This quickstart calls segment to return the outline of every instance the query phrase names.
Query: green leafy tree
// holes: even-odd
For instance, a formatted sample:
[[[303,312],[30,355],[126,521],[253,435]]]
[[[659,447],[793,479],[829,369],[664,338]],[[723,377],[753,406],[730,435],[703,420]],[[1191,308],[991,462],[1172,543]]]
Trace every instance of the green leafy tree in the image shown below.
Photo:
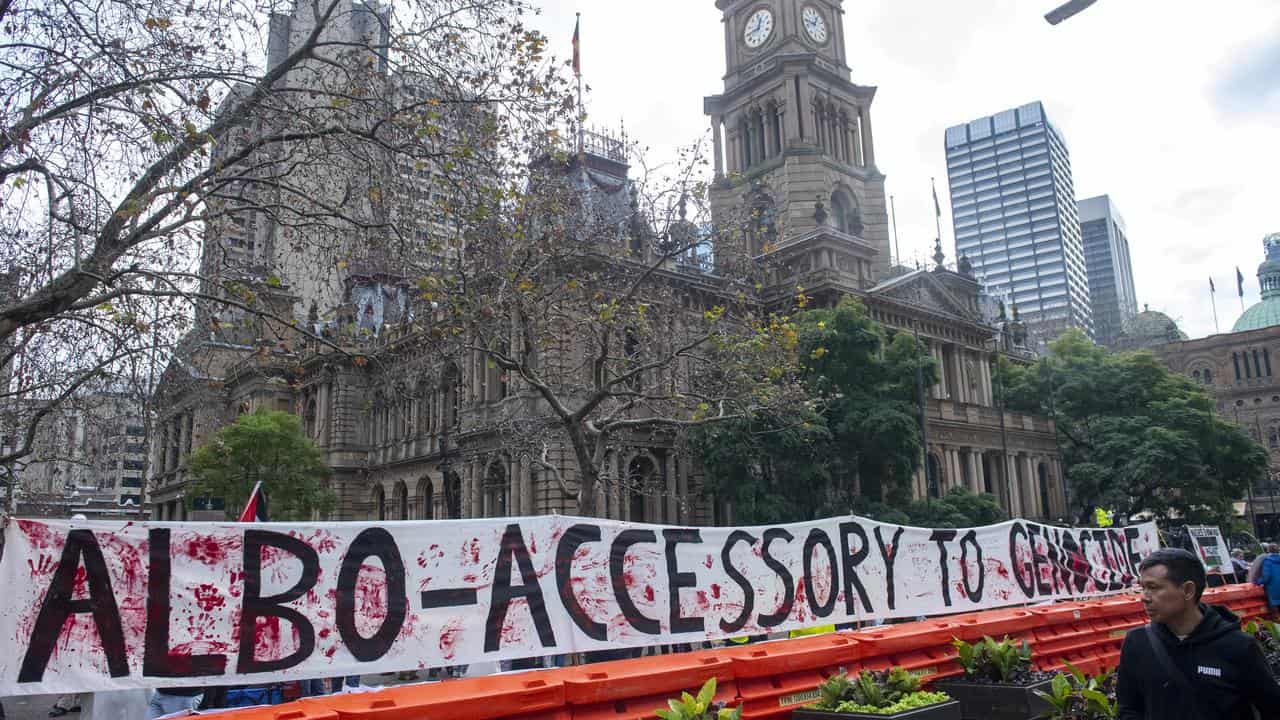
[[[211,442],[195,450],[191,455],[190,469],[195,479],[187,499],[214,497],[223,499],[229,512],[235,512],[244,505],[257,482],[261,481],[270,499],[271,520],[290,520],[309,519],[314,511],[325,515],[333,509],[336,497],[325,481],[330,475],[322,453],[302,432],[299,418],[291,413],[261,410],[254,413],[241,415],[234,424],[222,428]]]
[[[890,338],[882,326],[871,319],[857,299],[847,298],[836,307],[804,311],[795,317],[801,380],[810,402],[786,411],[720,425],[697,434],[693,442],[702,454],[710,493],[733,500],[737,520],[750,524],[805,520],[849,511],[852,507],[903,507],[910,502],[910,481],[921,460],[916,376],[926,388],[937,379],[933,361],[911,335],[901,332]]]
[[[1124,517],[1147,511],[1159,518],[1179,518],[1191,522],[1227,523],[1232,516],[1230,503],[1244,494],[1251,479],[1263,474],[1267,465],[1266,451],[1234,426],[1214,415],[1212,398],[1187,379],[1168,370],[1148,351],[1113,354],[1092,344],[1081,332],[1072,330],[1051,343],[1049,354],[1030,367],[1001,366],[999,381],[1009,408],[1052,415],[1056,421],[1074,508],[1080,519],[1094,507],[1114,508]]]
[[[985,493],[975,493],[963,487],[953,487],[943,498],[916,500],[908,506],[905,513],[909,524],[921,527],[942,528],[958,528],[979,526],[1000,523],[1008,518],[993,495]],[[883,517],[872,513],[871,517],[888,521]]]

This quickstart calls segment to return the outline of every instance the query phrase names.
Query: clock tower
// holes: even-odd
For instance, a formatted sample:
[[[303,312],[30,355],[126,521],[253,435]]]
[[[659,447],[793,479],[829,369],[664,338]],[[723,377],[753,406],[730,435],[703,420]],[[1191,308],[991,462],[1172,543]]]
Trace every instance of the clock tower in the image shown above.
[[[715,0],[723,15],[726,61],[723,93],[705,98],[703,108],[712,121],[716,180],[712,194],[712,210],[723,225],[744,227],[744,232],[726,234],[716,258],[746,255],[769,263],[771,282],[781,291],[801,286],[811,297],[865,290],[887,274],[890,258],[884,180],[875,163],[870,110],[876,87],[854,85],[847,62],[843,0]]]

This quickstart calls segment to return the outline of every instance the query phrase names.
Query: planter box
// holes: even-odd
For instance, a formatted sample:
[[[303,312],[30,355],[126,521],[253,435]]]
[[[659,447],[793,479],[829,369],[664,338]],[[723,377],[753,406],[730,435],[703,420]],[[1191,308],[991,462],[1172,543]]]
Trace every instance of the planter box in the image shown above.
[[[1048,702],[1036,695],[1035,690],[1049,691],[1051,678],[1028,685],[992,684],[953,680],[934,682],[933,690],[946,693],[960,703],[962,720],[1027,720],[1041,716],[1051,709]]]
[[[961,720],[960,704],[954,700],[944,702],[891,715],[860,713],[840,713],[804,708],[796,710],[791,715],[793,720]]]

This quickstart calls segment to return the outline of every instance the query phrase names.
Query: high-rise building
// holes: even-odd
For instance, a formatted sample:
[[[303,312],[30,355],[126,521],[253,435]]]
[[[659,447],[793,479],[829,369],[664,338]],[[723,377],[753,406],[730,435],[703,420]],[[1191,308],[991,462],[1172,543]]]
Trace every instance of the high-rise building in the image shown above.
[[[945,129],[945,144],[957,253],[971,261],[976,275],[995,293],[1017,308],[1035,339],[1042,344],[1072,326],[1093,334],[1092,308],[1068,150],[1061,133],[1049,122],[1041,102],[1035,102]]]
[[[1096,342],[1110,347],[1138,312],[1129,247],[1124,220],[1108,195],[1079,200],[1077,206],[1084,251]]]

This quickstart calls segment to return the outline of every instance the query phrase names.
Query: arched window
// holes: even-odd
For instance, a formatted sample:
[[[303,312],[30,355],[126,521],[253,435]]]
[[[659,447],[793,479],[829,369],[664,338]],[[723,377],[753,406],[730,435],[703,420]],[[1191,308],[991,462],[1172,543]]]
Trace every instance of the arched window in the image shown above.
[[[441,391],[444,395],[444,402],[443,407],[445,428],[451,429],[457,426],[460,404],[459,400],[460,390],[460,371],[456,364],[450,363],[443,378]]]
[[[404,482],[398,482],[394,489],[394,509],[395,519],[400,520],[409,520],[409,499],[407,487]]]
[[[459,519],[463,516],[461,511],[462,503],[461,477],[450,470],[444,474],[443,489],[444,493],[443,504],[443,514],[446,519]]]
[[[372,505],[370,515],[371,520],[387,520],[387,512],[385,492],[380,484],[373,488],[372,497]]]
[[[739,125],[739,135],[741,147],[742,168],[744,171],[752,166],[752,136],[750,125],[747,118],[743,118]]]
[[[1211,385],[1213,381],[1212,378],[1212,371],[1206,367],[1203,372],[1203,380],[1205,385]]]
[[[855,197],[845,189],[837,189],[832,194],[831,198],[832,218],[835,228],[841,232],[856,236],[861,234],[863,230],[860,213]]]
[[[633,522],[655,522],[657,518],[650,517],[648,510],[651,505],[648,501],[655,490],[655,481],[657,470],[653,462],[648,456],[640,455],[631,460],[628,465],[626,486],[628,490],[628,515],[627,519]]]
[[[767,109],[769,134],[773,144],[773,151],[774,155],[781,154],[783,146],[782,127],[782,121],[780,111],[776,102],[771,102]]]
[[[484,499],[485,503],[484,512],[484,517],[504,517],[508,515],[509,485],[506,464],[503,460],[499,459],[491,462],[486,470],[484,481]]]
[[[1194,380],[1198,383],[1202,383],[1201,373],[1199,370],[1195,370],[1192,375]]]
[[[417,502],[420,504],[414,510],[414,519],[435,519],[434,500],[434,491],[433,484],[430,477],[424,477],[418,481],[417,490]]]
[[[926,491],[929,498],[939,498],[941,495],[941,466],[936,456],[931,453],[927,455],[926,482]]]

